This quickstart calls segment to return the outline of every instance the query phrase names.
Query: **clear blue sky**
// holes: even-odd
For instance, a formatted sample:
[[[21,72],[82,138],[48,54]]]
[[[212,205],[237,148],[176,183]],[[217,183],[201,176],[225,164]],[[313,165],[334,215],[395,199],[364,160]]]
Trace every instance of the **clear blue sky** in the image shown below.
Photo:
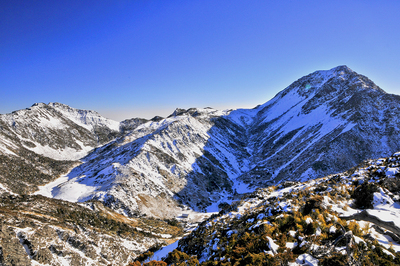
[[[61,102],[76,108],[96,110],[105,116],[117,120],[135,117],[150,118],[156,114],[166,116],[176,108],[205,107],[210,106],[218,109],[252,107],[265,102],[297,79],[316,70],[329,69],[339,65],[346,65],[357,72],[366,75],[387,92],[400,94],[400,0],[372,1],[365,0],[337,1],[195,0],[164,0],[156,1],[146,0],[126,1],[120,0],[100,1],[52,0],[30,1],[0,1],[0,113],[6,113],[31,106],[35,102]]]

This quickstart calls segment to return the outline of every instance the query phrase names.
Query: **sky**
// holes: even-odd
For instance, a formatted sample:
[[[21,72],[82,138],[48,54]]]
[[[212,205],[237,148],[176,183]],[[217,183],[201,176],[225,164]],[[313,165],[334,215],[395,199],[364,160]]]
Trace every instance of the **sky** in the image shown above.
[[[138,0],[133,1],[123,0],[58,0],[24,1],[0,1],[0,115],[26,108],[37,102],[59,102],[81,109],[95,110],[104,116],[118,121],[135,117],[150,118],[156,115],[167,116],[177,108],[212,107],[217,109],[250,108],[266,102],[297,79],[317,70],[326,70],[341,65],[346,65],[355,71],[368,77],[388,93],[400,94],[400,0],[375,1],[365,0],[337,1],[201,0],[170,0],[166,1]]]

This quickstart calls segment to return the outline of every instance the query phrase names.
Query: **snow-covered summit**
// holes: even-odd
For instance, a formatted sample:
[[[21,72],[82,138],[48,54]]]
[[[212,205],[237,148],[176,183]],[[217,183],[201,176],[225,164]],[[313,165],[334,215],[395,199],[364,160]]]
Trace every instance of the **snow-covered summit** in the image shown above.
[[[84,110],[73,108],[67,105],[55,102],[56,103],[51,103],[47,104],[62,113],[66,117],[81,126],[89,130],[94,130],[94,127],[100,127],[104,126],[109,128],[115,131],[119,130],[120,123],[116,121],[101,116],[98,112],[89,110]]]
[[[280,92],[270,101],[264,104],[261,108],[267,107],[277,101],[283,99],[287,99],[286,95],[292,95],[292,101],[301,101],[307,98],[318,97],[324,97],[333,98],[342,94],[349,95],[353,94],[361,90],[365,90],[370,93],[377,92],[385,94],[385,92],[372,81],[366,77],[354,71],[344,65],[327,70],[322,70],[316,71],[301,78],[294,82],[285,89]],[[296,102],[288,102],[288,107],[289,105]]]
[[[68,106],[56,103],[45,104],[37,103],[28,108],[0,115],[0,182],[9,188],[11,192],[25,193],[36,189],[36,185],[41,185],[58,177],[61,173],[65,173],[72,166],[77,164],[71,161],[78,160],[88,154],[91,150],[116,138],[119,134],[119,123],[102,117],[97,112],[76,109]]]

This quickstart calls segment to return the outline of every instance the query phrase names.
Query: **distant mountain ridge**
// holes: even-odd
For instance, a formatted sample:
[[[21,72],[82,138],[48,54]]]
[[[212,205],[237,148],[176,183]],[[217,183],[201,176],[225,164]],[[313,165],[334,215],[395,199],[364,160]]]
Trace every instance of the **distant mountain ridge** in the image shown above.
[[[117,132],[119,132],[119,122],[114,121],[100,116],[97,112],[77,109],[58,103],[51,103],[47,104],[41,103],[36,103],[29,108],[16,111],[10,114],[1,115],[0,119],[6,127],[2,132],[9,131],[8,135],[14,135],[23,147],[50,158],[58,160],[76,160],[87,154],[88,151],[115,138]]]
[[[106,205],[128,216],[147,215],[161,217],[172,217],[180,214],[182,204],[197,210],[218,210],[217,205],[226,202],[230,202],[239,194],[287,180],[303,181],[346,170],[366,159],[387,156],[400,150],[400,96],[388,94],[366,77],[355,72],[346,66],[340,66],[330,70],[317,71],[297,80],[269,101],[253,109],[244,109],[220,111],[210,108],[178,109],[168,117],[149,120],[136,118],[119,123],[102,117],[95,112],[75,109],[59,103],[39,104],[12,114],[2,115],[0,121],[4,127],[1,132],[0,151],[7,160],[19,149],[55,160],[66,158],[73,160],[80,158],[82,163],[70,171],[68,175],[42,188],[40,193],[47,196],[74,201],[100,200]],[[40,184],[47,183],[63,171],[58,171]],[[71,157],[61,157],[68,153]]]
[[[77,160],[86,155],[89,151],[114,139],[119,133],[119,123],[102,117],[96,112],[76,109],[59,103],[36,103],[29,108],[12,112],[8,114],[0,115],[0,182],[4,190],[23,194],[37,190],[37,185],[43,185],[65,173],[74,165],[78,164]]]

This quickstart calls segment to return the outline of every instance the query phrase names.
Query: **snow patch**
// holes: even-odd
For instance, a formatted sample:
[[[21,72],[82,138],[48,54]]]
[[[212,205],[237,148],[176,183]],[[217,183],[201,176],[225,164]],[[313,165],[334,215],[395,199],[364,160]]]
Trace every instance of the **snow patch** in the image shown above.
[[[302,254],[296,259],[296,263],[303,265],[312,266],[318,266],[318,259],[316,259],[310,255],[308,254]]]
[[[81,142],[77,140],[76,139],[76,143],[82,148],[81,150],[77,150],[73,148],[67,147],[63,149],[56,149],[49,146],[48,145],[44,146],[39,143],[35,142],[36,147],[32,148],[28,147],[24,147],[38,154],[57,160],[68,160],[72,161],[81,159],[82,158],[88,154],[94,147],[88,146],[86,146]]]

